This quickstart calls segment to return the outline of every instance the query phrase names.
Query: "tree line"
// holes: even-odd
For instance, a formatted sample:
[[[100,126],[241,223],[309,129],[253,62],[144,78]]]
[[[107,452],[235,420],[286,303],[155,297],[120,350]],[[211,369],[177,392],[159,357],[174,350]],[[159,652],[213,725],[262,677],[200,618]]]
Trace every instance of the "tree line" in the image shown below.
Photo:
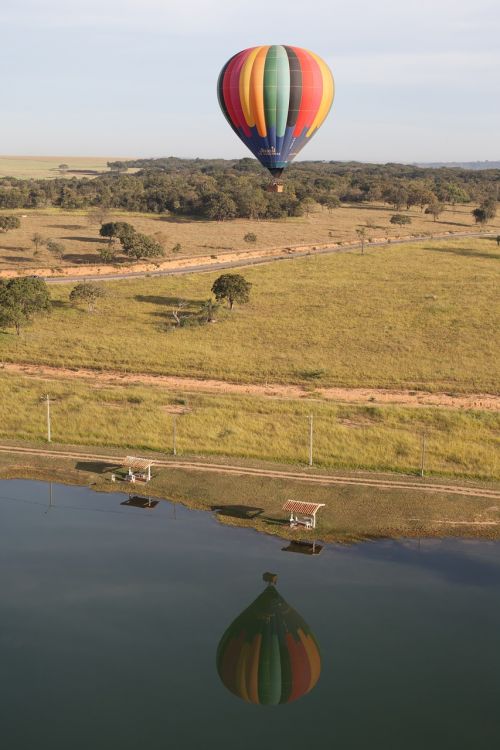
[[[300,162],[287,169],[284,192],[280,194],[267,192],[269,174],[254,160],[187,160],[170,157],[165,159],[110,162],[111,171],[93,178],[24,179],[0,178],[0,209],[27,209],[51,206],[67,209],[89,209],[98,207],[200,218],[221,221],[237,218],[274,219],[307,214],[313,204],[318,203],[330,211],[343,203],[386,202],[397,211],[417,207],[423,210],[430,205],[446,204],[497,202],[500,189],[500,170],[469,170],[454,168],[430,168],[393,164],[380,165],[336,162]],[[134,175],[126,172],[131,168],[139,169]]]

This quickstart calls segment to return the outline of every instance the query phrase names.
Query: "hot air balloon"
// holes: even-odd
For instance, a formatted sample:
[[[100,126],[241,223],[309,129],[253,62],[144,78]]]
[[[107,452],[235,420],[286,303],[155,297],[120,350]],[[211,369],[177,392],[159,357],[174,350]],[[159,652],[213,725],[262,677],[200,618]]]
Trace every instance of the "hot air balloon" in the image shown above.
[[[274,45],[249,48],[237,53],[224,66],[218,78],[218,99],[224,115],[235,132],[261,163],[276,178],[280,177],[284,169],[318,130],[328,114],[334,98],[334,82],[332,74],[326,63],[317,54],[298,47]],[[275,178],[274,185],[280,184]]]
[[[269,583],[263,592],[226,630],[219,644],[216,657],[218,674],[225,687],[237,696],[250,703],[264,705],[275,705],[292,702],[312,690],[319,678],[321,667],[321,660],[317,641],[302,617],[285,601],[275,588],[276,576],[272,574],[265,574],[263,579]]]

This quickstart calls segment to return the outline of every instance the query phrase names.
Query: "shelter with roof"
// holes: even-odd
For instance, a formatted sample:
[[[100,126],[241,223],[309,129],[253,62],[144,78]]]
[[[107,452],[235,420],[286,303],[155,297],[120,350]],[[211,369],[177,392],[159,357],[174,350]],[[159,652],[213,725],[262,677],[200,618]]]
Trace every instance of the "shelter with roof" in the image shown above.
[[[283,510],[290,513],[290,526],[295,527],[299,525],[305,526],[307,528],[316,528],[316,515],[319,509],[326,506],[323,504],[292,500],[289,500],[283,505]]]

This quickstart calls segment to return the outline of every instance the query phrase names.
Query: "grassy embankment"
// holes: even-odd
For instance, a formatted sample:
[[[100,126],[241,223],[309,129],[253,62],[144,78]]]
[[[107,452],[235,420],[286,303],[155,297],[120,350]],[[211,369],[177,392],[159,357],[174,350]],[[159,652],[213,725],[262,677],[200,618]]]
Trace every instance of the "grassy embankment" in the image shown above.
[[[179,260],[187,257],[214,255],[222,259],[231,251],[352,241],[357,239],[356,228],[365,227],[367,238],[396,237],[411,234],[470,231],[477,230],[471,213],[473,206],[449,206],[437,222],[418,209],[403,212],[413,220],[408,227],[399,227],[391,224],[390,219],[396,210],[384,204],[345,205],[330,212],[319,207],[308,216],[271,221],[236,220],[228,222],[198,221],[145,214],[112,212],[109,218],[129,221],[140,231],[154,237],[164,246],[167,260]],[[53,209],[1,211],[6,214],[13,213],[23,217],[20,229],[0,236],[0,269],[15,268],[28,270],[42,267],[57,268],[69,265],[95,263],[99,261],[98,250],[104,243],[98,234],[99,226],[89,224],[86,211],[64,211]],[[36,252],[31,240],[35,233],[59,242],[65,246],[64,257],[56,258],[42,246]],[[247,244],[243,238],[249,231],[257,235],[257,243]],[[486,227],[492,231],[500,231],[500,216]],[[171,252],[176,245],[182,246],[180,252]]]
[[[446,410],[442,409],[343,405],[317,400],[286,401],[248,396],[173,393],[154,387],[108,385],[99,387],[78,381],[4,375],[0,377],[0,438],[24,440],[42,444],[46,436],[45,405],[40,399],[48,391],[54,400],[51,408],[53,440],[60,443],[120,447],[125,451],[153,450],[168,453],[172,448],[172,431],[174,414],[177,421],[177,448],[179,455],[205,455],[255,459],[305,465],[308,457],[308,416],[314,415],[314,460],[317,467],[330,468],[401,471],[416,474],[420,466],[421,434],[426,433],[426,472],[447,476],[494,480],[500,478],[498,443],[500,415],[490,412]]]
[[[441,491],[431,493],[420,490],[417,484],[411,489],[393,489],[340,485],[332,487],[316,484],[305,484],[297,480],[254,476],[232,476],[221,473],[185,470],[178,468],[154,469],[153,481],[144,490],[152,496],[161,497],[196,508],[215,511],[221,521],[232,525],[249,526],[290,539],[313,539],[352,541],[368,537],[397,537],[462,536],[498,539],[500,534],[499,511],[490,498],[445,493]],[[109,481],[114,464],[105,465],[86,459],[51,458],[42,456],[28,457],[0,454],[0,478],[21,477],[84,485],[106,492],[127,492],[130,487]],[[281,509],[285,501],[291,498],[326,504],[318,515],[318,527],[315,533],[289,529]],[[109,495],[110,508],[117,508],[121,500]],[[58,513],[57,502],[51,512]],[[113,452],[106,448],[107,455]]]
[[[44,363],[54,365],[213,378],[247,383],[258,382],[303,383],[313,387],[330,385],[415,388],[457,392],[497,392],[499,379],[499,338],[498,311],[499,251],[493,239],[469,239],[369,249],[363,257],[358,251],[304,258],[242,270],[252,284],[251,303],[230,313],[222,310],[217,323],[195,328],[172,329],[172,309],[180,299],[188,304],[183,312],[195,312],[210,295],[210,289],[217,272],[176,277],[135,279],[104,284],[108,295],[93,315],[69,304],[70,285],[52,285],[53,314],[38,320],[19,337],[10,332],[0,334],[0,356],[4,361]]]

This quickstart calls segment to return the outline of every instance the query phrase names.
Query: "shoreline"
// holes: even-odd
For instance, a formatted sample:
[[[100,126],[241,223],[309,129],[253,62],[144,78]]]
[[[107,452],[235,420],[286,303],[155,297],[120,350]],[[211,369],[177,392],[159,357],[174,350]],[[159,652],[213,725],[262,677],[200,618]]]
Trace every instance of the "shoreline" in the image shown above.
[[[82,486],[101,492],[139,495],[182,504],[190,508],[212,512],[223,524],[249,528],[288,540],[354,543],[360,541],[387,538],[440,538],[453,537],[500,540],[500,489],[493,483],[450,484],[434,479],[426,481],[413,477],[399,475],[339,472],[335,475],[306,471],[297,466],[280,472],[278,465],[255,467],[244,465],[210,463],[203,457],[184,458],[180,461],[157,456],[151,483],[130,485],[124,482],[111,483],[111,471],[117,467],[123,455],[111,450],[103,457],[78,450],[70,457],[56,450],[33,455],[11,445],[0,452],[0,479],[24,479]],[[327,503],[324,512],[320,512],[316,532],[290,529],[282,506],[288,498]]]

